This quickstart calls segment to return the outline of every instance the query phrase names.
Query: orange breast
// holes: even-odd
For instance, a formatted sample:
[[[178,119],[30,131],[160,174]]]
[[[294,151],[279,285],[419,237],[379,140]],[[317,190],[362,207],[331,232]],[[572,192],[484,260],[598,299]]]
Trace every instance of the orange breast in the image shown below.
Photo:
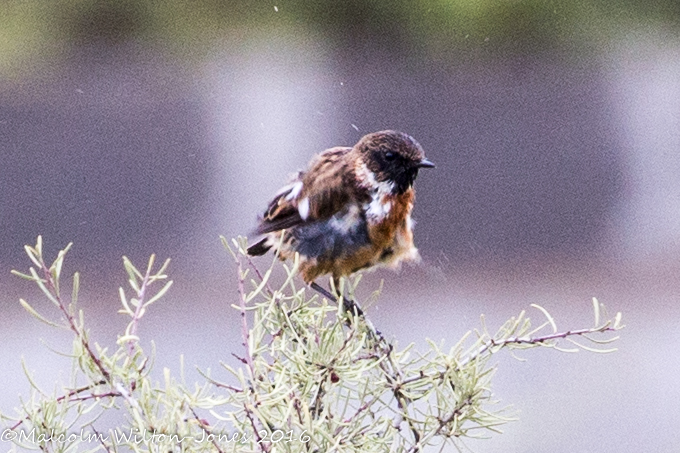
[[[391,246],[397,234],[401,230],[408,229],[407,220],[410,216],[415,198],[415,194],[413,189],[409,189],[405,193],[398,195],[387,194],[383,196],[382,203],[390,203],[389,211],[384,218],[374,223],[369,220],[369,236],[373,245],[381,251],[386,248]]]

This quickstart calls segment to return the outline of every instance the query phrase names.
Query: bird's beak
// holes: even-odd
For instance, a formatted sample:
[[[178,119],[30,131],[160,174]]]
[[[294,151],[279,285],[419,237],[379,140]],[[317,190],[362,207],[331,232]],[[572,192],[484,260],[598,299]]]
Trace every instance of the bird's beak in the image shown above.
[[[420,160],[420,161],[417,165],[418,168],[434,168],[435,166],[435,164],[429,160],[425,158],[424,158]]]

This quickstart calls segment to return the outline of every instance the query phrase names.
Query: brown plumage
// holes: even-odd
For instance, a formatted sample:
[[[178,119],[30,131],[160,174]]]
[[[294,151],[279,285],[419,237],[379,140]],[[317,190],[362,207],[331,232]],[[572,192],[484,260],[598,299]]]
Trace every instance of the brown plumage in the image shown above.
[[[266,236],[247,250],[250,255],[262,255],[272,248],[277,248],[281,259],[291,258],[297,251],[300,255],[300,272],[308,284],[320,275],[331,274],[336,280],[362,269],[381,264],[397,266],[403,261],[415,261],[420,257],[413,243],[411,212],[415,198],[413,185],[419,169],[435,166],[424,156],[423,148],[411,137],[398,131],[382,131],[366,135],[352,148],[339,147],[328,149],[313,158],[307,170],[298,173],[292,181],[278,192],[270,203],[255,232]]]

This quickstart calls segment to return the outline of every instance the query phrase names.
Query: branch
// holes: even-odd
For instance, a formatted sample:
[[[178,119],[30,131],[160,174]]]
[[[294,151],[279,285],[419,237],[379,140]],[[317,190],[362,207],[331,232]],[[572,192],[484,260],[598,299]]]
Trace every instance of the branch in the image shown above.
[[[239,304],[241,319],[241,332],[243,341],[243,345],[245,349],[245,356],[244,360],[249,370],[251,378],[251,388],[255,385],[256,377],[256,371],[250,347],[250,337],[247,319],[245,286],[244,281],[245,275],[241,261],[238,256],[234,254],[235,261],[237,266],[238,278]],[[263,452],[269,452],[272,447],[268,444],[264,443],[259,433],[259,429],[253,415],[253,411],[247,402],[243,406],[247,417],[251,424],[258,444]],[[255,397],[254,405],[257,406],[257,401]],[[256,273],[260,276],[259,272]]]
[[[554,332],[551,334],[535,337],[512,337],[500,341],[492,338],[483,343],[476,353],[468,357],[464,360],[460,362],[456,370],[460,369],[469,363],[477,359],[491,349],[495,347],[501,348],[511,345],[538,345],[547,343],[554,340],[565,339],[575,336],[583,336],[591,341],[586,335],[590,334],[599,333],[614,332],[620,330],[621,326],[618,325],[618,316],[617,322],[613,325],[609,322],[601,326],[587,329],[570,330],[561,332]]]
[[[82,346],[104,378],[106,382],[111,383],[111,377],[110,373],[103,365],[101,361],[91,348],[84,331],[79,328],[74,317],[66,307],[57,288],[57,283],[53,278],[52,273],[45,263],[41,252],[39,255],[39,264],[44,277],[47,288],[55,299],[60,310],[66,318],[69,324],[70,329],[74,332],[79,339]]]
[[[207,422],[200,418],[193,408],[189,406],[189,408],[202,430],[206,431],[212,434],[212,430]],[[215,436],[211,438],[211,442],[215,448],[218,453],[224,453],[217,442]]]
[[[137,305],[129,325],[127,335],[136,336],[137,329],[139,320],[141,319],[144,309],[146,289],[149,283],[151,269],[154,259],[153,254],[150,259],[150,262],[146,272],[143,278],[142,283],[137,291]],[[136,341],[134,339],[130,339],[127,343],[128,349],[128,354],[131,358],[134,354]]]
[[[67,399],[72,401],[71,397],[92,389],[100,385],[106,384],[107,380],[102,380],[95,383],[72,390],[66,394],[56,398],[55,402],[59,403]],[[93,394],[73,400],[81,401],[105,397],[116,397],[121,395],[116,392],[109,392],[109,393],[93,395]],[[15,430],[26,421],[30,420],[30,415],[20,420],[14,425],[9,428],[11,430]],[[44,408],[38,408],[36,413],[40,413]]]

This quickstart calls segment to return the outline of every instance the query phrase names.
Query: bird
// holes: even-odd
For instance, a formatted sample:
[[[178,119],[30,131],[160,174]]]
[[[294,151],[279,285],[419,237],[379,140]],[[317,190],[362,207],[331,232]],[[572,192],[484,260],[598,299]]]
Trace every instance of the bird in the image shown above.
[[[361,270],[382,266],[397,268],[403,262],[419,262],[420,256],[414,244],[412,212],[415,199],[414,183],[420,169],[435,166],[425,155],[422,147],[415,139],[405,133],[393,130],[385,130],[364,135],[353,147],[333,147],[314,156],[306,169],[295,174],[287,184],[277,191],[258,223],[254,233],[262,238],[247,248],[247,253],[252,256],[263,255],[273,249],[282,260],[291,259],[299,252],[299,272],[306,283],[315,285],[314,280],[322,275],[331,274],[337,289],[340,279]]]

